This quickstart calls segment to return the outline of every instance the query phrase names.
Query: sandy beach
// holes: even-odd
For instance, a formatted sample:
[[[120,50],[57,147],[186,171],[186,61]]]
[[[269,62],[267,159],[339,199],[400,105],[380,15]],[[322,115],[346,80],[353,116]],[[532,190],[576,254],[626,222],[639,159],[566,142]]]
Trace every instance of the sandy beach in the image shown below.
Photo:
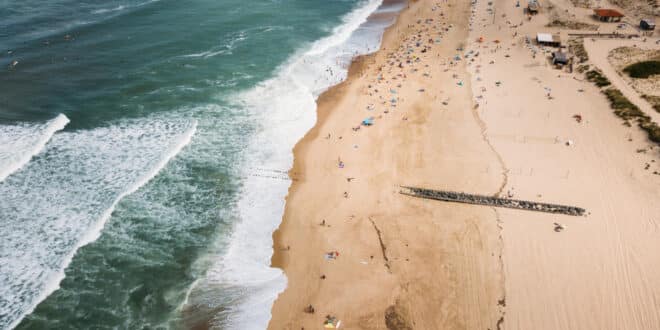
[[[314,128],[295,146],[292,179],[282,223],[274,235],[273,266],[284,269],[289,285],[274,303],[269,329],[321,329],[328,316],[343,329],[660,329],[660,174],[660,149],[637,126],[627,127],[613,112],[602,91],[579,73],[556,69],[547,58],[549,49],[526,41],[542,31],[567,35],[567,31],[545,27],[550,17],[543,11],[530,20],[514,2],[413,0],[384,35],[380,52],[354,60],[347,80],[318,98],[318,120]],[[589,211],[585,217],[577,217],[418,199],[398,193],[403,185],[580,206]],[[589,41],[588,52],[607,51],[609,44]],[[658,49],[657,38],[647,38],[644,47]],[[588,10],[576,10],[577,19],[588,21]],[[572,8],[570,1],[555,1],[558,8]],[[602,65],[600,54],[593,65]],[[600,32],[613,28],[605,23]],[[653,111],[647,103],[642,110]]]

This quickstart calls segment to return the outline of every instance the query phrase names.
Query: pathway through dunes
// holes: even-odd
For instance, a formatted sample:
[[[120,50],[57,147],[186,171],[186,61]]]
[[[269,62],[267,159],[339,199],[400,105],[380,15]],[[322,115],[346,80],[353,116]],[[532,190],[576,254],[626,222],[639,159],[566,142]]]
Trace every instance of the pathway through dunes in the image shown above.
[[[643,43],[638,40],[622,40],[616,39],[612,40],[594,39],[595,40],[587,39],[583,41],[589,56],[590,62],[596,67],[601,70],[614,86],[622,92],[624,96],[640,108],[646,115],[650,116],[653,121],[660,124],[660,112],[654,110],[651,104],[646,100],[642,98],[638,92],[623,79],[609,61],[608,56],[611,50],[620,47],[630,47],[635,46],[644,49],[660,49],[660,45],[648,42]]]

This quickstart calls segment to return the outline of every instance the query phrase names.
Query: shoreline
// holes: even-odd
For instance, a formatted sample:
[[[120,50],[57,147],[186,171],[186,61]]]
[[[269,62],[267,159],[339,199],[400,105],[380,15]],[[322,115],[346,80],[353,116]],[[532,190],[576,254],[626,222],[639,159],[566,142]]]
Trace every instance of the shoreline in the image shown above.
[[[488,209],[472,210],[402,198],[394,187],[398,184],[430,182],[456,188],[468,181],[467,186],[496,192],[501,185],[501,170],[478,173],[482,180],[474,180],[467,174],[429,177],[436,172],[432,164],[436,160],[452,174],[465,164],[454,165],[453,158],[463,158],[472,167],[485,160],[494,170],[500,165],[481,134],[483,130],[474,111],[463,111],[473,107],[468,75],[464,62],[450,64],[453,55],[467,40],[467,21],[470,5],[459,1],[437,2],[417,0],[399,13],[396,22],[384,31],[380,49],[375,53],[357,57],[352,61],[347,79],[320,95],[317,101],[317,122],[294,147],[294,164],[289,174],[293,181],[288,193],[282,223],[273,234],[274,250],[270,265],[284,270],[289,283],[274,303],[269,328],[313,328],[321,324],[325,315],[336,315],[347,328],[384,328],[388,322],[432,326],[443,324],[450,327],[496,327],[502,318],[502,306],[498,304],[503,292],[500,257],[489,253],[501,246],[495,213]],[[412,71],[401,76],[400,84],[386,82],[382,88],[407,89],[398,93],[399,107],[384,111],[375,121],[384,128],[364,127],[351,133],[347,121],[358,123],[361,115],[354,113],[371,97],[383,91],[364,92],[382,81],[367,83],[381,72],[384,76],[387,61],[394,56],[414,56],[417,60],[406,63]],[[405,138],[399,143],[416,143],[408,152],[400,152],[402,145],[386,148],[385,152],[396,158],[397,167],[382,162],[382,149],[361,157],[346,157],[334,146],[323,152],[318,149],[324,144],[344,144],[355,139],[354,149],[377,147],[383,137],[396,139]],[[422,217],[424,226],[445,232],[429,239],[437,240],[438,253],[428,253],[426,244],[420,246],[413,241],[419,227],[387,222],[386,219],[400,214],[413,218]],[[346,170],[369,184],[353,191],[332,178],[337,157],[327,154],[335,152],[350,167],[355,160],[363,169]],[[461,92],[444,95],[445,91],[430,91],[420,95],[420,90],[401,87],[410,77],[412,87],[425,78],[440,83],[443,89],[458,88]],[[434,139],[449,137],[440,144],[447,154],[437,153],[427,161],[415,156],[416,164],[406,164],[412,153],[433,151],[437,146],[433,143],[417,143],[416,139],[425,136]],[[326,265],[323,256],[332,246],[343,252],[341,259],[349,259],[351,264]],[[439,306],[424,304],[426,300],[444,300],[441,313],[419,317],[413,310],[419,308],[432,313]],[[370,196],[364,205],[340,206],[350,195]],[[435,43],[429,41],[428,52],[419,52],[427,40],[418,29],[423,29],[426,36],[437,35]],[[398,204],[390,210],[370,212],[371,207],[391,203]],[[438,223],[435,218],[446,216],[459,220],[457,225]],[[401,48],[406,44],[418,48],[415,55],[403,55]],[[429,102],[451,110],[446,114],[420,102]],[[468,150],[456,150],[451,144],[462,140]],[[381,137],[357,138],[368,129]],[[337,223],[336,215],[345,211],[353,214],[344,214],[349,220]],[[458,87],[449,72],[455,72],[463,77]],[[435,264],[417,275],[413,271],[430,262]],[[344,195],[328,196],[328,190],[345,190]],[[428,66],[436,61],[435,57],[442,57],[442,67]],[[474,218],[491,218],[488,223],[475,223]],[[447,269],[443,262],[455,263],[457,269]],[[458,269],[474,275],[462,279]],[[432,118],[435,123],[430,128],[422,126]],[[468,282],[475,280],[485,284],[478,287]],[[388,178],[382,176],[391,170],[395,176]],[[457,118],[460,127],[456,127],[450,118]],[[315,313],[303,312],[313,305]],[[410,38],[419,38],[417,44],[411,44]],[[441,98],[452,98],[449,106]],[[371,177],[368,171],[383,172]],[[462,237],[457,243],[454,238],[459,232]],[[369,165],[375,160],[383,167]],[[334,234],[324,234],[332,226]],[[339,293],[337,297],[328,296],[329,292]],[[406,236],[407,242],[395,242]],[[318,307],[322,300],[328,307]],[[392,236],[396,230],[405,232]],[[348,291],[356,295],[347,298]],[[419,70],[428,71],[421,76]]]
[[[294,147],[294,163],[282,222],[273,234],[274,252],[270,264],[283,270],[289,282],[272,307],[269,329],[318,328],[327,320],[348,329],[469,328],[617,329],[647,329],[660,327],[660,315],[653,307],[660,294],[659,244],[660,222],[651,215],[660,214],[658,179],[658,151],[639,128],[623,126],[600,89],[584,79],[583,74],[552,65],[548,57],[554,49],[526,41],[540,31],[567,35],[567,31],[545,25],[552,15],[574,7],[568,0],[558,0],[562,11],[548,10],[529,18],[521,8],[499,0],[474,2],[418,0],[399,13],[396,23],[385,31],[379,51],[353,60],[347,79],[318,96],[316,123]],[[399,186],[423,187],[585,207],[584,218],[421,200],[399,194]],[[591,11],[581,8],[570,19],[587,21]],[[603,30],[617,29],[616,24],[598,23]],[[634,41],[656,48],[655,39]],[[374,122],[370,125],[359,125],[366,118]]]
[[[305,166],[305,158],[297,155],[304,153],[310,146],[310,141],[319,137],[321,127],[323,122],[327,120],[331,107],[324,105],[331,103],[333,98],[344,92],[345,84],[350,84],[352,79],[361,72],[363,67],[372,55],[358,55],[352,62],[348,71],[347,79],[338,84],[331,87],[327,90],[319,95],[317,101],[317,119],[316,123],[293,148],[294,159],[294,163],[288,174],[292,181],[286,199],[288,200],[291,195],[296,193],[298,186],[298,175],[302,172],[301,168]],[[283,269],[286,254],[283,250],[284,245],[280,238],[280,225],[277,230],[273,233],[274,249],[271,266],[278,268]]]
[[[297,174],[301,172],[305,159],[301,155],[309,146],[310,142],[318,137],[322,124],[327,120],[331,107],[332,99],[344,92],[346,85],[351,83],[355,78],[361,74],[367,62],[371,59],[373,64],[373,57],[379,52],[383,51],[383,45],[388,33],[395,29],[400,15],[410,7],[406,8],[409,2],[414,2],[419,0],[383,0],[381,7],[389,5],[394,6],[399,4],[403,6],[401,10],[383,14],[376,12],[371,13],[368,19],[392,19],[395,21],[384,30],[382,37],[380,48],[374,52],[369,54],[359,55],[352,59],[348,69],[346,79],[337,84],[330,87],[319,95],[316,100],[316,121],[314,125],[295,145],[292,150],[294,157],[293,165],[288,174],[292,181],[285,200],[285,215],[287,207],[289,196],[293,195],[296,191],[299,185],[297,182]],[[285,220],[283,214],[283,219],[279,226],[273,233],[273,255],[271,259],[271,267],[279,268],[284,270],[285,254],[281,249],[285,246],[280,239],[280,229]]]
[[[376,53],[383,51],[384,42],[388,33],[395,29],[401,14],[410,8],[406,8],[408,2],[417,0],[384,0],[382,6],[389,2],[394,4],[401,3],[405,6],[392,17],[394,23],[387,27],[383,33],[380,48],[371,54],[359,55],[352,59],[347,74],[346,79],[337,84],[332,86],[318,96],[316,100],[316,121],[313,127],[297,142],[292,150],[294,157],[293,165],[288,174],[292,181],[285,200],[285,209],[282,221],[278,227],[273,233],[273,254],[271,260],[271,267],[279,268],[285,271],[286,253],[282,250],[286,245],[282,243],[281,234],[281,228],[285,221],[290,197],[295,194],[299,185],[297,179],[297,175],[302,172],[301,168],[304,167],[305,159],[302,155],[306,149],[310,147],[310,142],[319,136],[321,127],[329,115],[332,99],[344,92],[345,85],[350,84],[362,70],[364,66],[369,59],[374,57]],[[370,14],[369,19],[378,14],[374,13]]]

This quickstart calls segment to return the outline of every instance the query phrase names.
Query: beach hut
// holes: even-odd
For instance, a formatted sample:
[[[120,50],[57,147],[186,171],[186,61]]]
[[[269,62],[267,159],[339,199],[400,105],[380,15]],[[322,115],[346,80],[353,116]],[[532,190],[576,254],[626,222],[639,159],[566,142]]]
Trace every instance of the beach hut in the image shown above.
[[[538,14],[540,8],[540,4],[535,0],[530,0],[528,3],[527,10],[527,14],[528,12],[531,16],[532,15]]]
[[[567,53],[564,53],[560,51],[557,51],[552,53],[552,62],[555,66],[556,65],[558,64],[565,65],[569,63],[569,58]]]
[[[537,39],[536,37],[537,42],[541,45],[545,45],[555,47],[560,47],[561,45],[560,35],[555,35],[548,33],[537,33]]]
[[[641,29],[646,30],[654,30],[655,28],[655,22],[654,20],[650,18],[646,18],[641,20],[639,25]]]
[[[613,9],[605,9],[602,8],[598,9],[594,9],[594,16],[599,20],[605,22],[620,22],[624,15],[618,11]]]

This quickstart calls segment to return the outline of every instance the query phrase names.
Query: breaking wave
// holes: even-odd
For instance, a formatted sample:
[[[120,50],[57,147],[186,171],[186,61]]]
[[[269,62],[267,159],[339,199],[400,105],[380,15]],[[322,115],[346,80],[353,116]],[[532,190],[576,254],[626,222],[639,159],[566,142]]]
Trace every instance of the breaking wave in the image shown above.
[[[0,187],[0,218],[4,219],[0,231],[0,265],[0,328],[12,328],[41,301],[58,288],[60,282],[64,277],[64,270],[80,247],[93,241],[98,237],[106,221],[122,198],[134,192],[149,181],[174,157],[189,143],[196,130],[196,122],[181,120],[140,119],[126,121],[107,127],[61,133],[54,136],[41,153],[25,166],[23,170],[8,178]]]
[[[37,125],[29,124],[2,126],[0,130],[0,182],[4,181],[8,176],[17,171],[27,164],[33,157],[43,150],[47,143],[55,133],[63,129],[69,123],[69,119],[64,114],[59,114],[57,117],[43,124]]]

